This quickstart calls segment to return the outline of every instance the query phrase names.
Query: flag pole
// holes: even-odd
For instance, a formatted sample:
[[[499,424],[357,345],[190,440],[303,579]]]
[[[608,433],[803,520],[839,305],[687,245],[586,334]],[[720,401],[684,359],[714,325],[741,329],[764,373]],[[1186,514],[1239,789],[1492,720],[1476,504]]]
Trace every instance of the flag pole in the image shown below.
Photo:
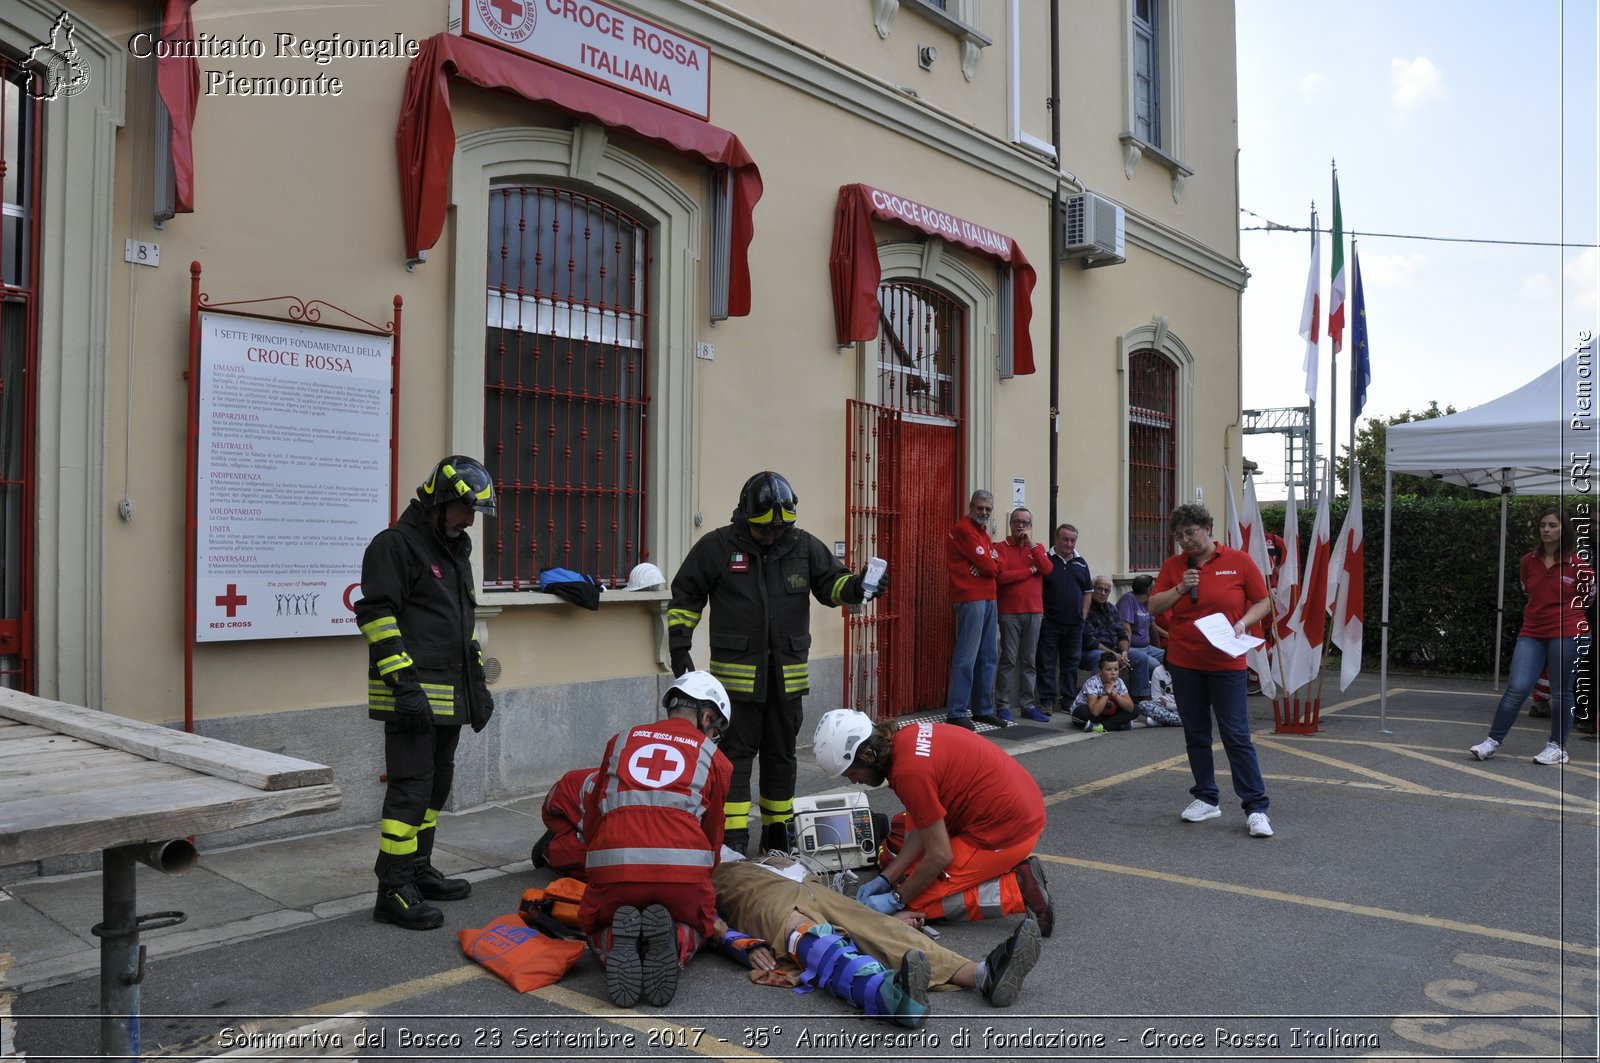
[[[1329,427],[1330,435],[1330,449],[1328,457],[1328,469],[1330,473],[1337,456],[1338,418],[1338,377],[1337,362],[1343,335],[1343,292],[1338,286],[1341,279],[1343,260],[1341,207],[1338,192],[1336,160],[1330,160],[1332,172],[1334,224],[1333,233],[1332,270],[1329,297],[1330,374],[1329,379],[1330,407]],[[1337,313],[1339,326],[1336,332],[1333,315]]]

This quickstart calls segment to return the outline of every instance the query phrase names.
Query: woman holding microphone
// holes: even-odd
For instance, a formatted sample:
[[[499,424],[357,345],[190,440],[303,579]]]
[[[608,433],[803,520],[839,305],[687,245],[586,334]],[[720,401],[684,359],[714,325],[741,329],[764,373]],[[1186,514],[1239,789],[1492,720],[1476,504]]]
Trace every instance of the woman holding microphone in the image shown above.
[[[1230,767],[1233,787],[1243,806],[1250,836],[1266,838],[1274,834],[1267,813],[1269,803],[1251,736],[1247,708],[1246,665],[1243,655],[1233,657],[1213,646],[1196,626],[1196,620],[1218,612],[1231,622],[1234,635],[1242,635],[1268,615],[1271,601],[1263,576],[1248,555],[1212,539],[1213,518],[1202,504],[1179,505],[1168,522],[1180,550],[1161,567],[1147,606],[1154,616],[1171,610],[1166,658],[1185,735],[1187,752],[1193,778],[1192,801],[1181,813],[1182,821],[1196,823],[1221,816],[1212,750],[1211,721],[1214,715]]]

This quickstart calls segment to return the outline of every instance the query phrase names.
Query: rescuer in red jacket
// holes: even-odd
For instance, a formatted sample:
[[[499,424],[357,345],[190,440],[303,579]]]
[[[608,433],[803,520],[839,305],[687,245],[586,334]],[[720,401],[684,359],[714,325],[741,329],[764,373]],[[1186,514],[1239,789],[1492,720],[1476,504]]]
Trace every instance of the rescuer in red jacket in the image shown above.
[[[724,833],[723,806],[733,768],[714,743],[732,721],[732,707],[722,683],[705,671],[691,671],[676,679],[663,698],[666,718],[633,727],[610,738],[593,784],[583,793],[583,831],[587,888],[577,917],[593,951],[605,967],[608,995],[617,1006],[631,1007],[641,998],[655,1006],[668,1005],[675,993],[679,971],[713,930],[717,900],[709,877],[718,860]]]

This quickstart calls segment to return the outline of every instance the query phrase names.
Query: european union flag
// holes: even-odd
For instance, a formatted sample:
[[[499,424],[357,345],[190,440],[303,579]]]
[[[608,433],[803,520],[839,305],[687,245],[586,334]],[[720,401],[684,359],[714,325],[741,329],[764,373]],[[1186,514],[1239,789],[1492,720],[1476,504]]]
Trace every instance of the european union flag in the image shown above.
[[[1352,329],[1352,344],[1353,362],[1351,370],[1351,381],[1352,423],[1360,414],[1365,404],[1368,386],[1371,380],[1367,327],[1365,317],[1364,293],[1359,265],[1358,249],[1352,245],[1353,292],[1352,301],[1353,318]]]

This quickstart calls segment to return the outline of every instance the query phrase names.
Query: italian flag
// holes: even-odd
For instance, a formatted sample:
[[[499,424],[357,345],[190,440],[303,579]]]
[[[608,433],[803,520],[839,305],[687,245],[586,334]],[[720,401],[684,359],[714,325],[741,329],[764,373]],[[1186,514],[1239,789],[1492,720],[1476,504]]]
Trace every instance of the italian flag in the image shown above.
[[[1328,327],[1333,353],[1337,354],[1341,350],[1345,321],[1344,307],[1347,284],[1342,237],[1342,218],[1336,170],[1333,176],[1333,242]]]

